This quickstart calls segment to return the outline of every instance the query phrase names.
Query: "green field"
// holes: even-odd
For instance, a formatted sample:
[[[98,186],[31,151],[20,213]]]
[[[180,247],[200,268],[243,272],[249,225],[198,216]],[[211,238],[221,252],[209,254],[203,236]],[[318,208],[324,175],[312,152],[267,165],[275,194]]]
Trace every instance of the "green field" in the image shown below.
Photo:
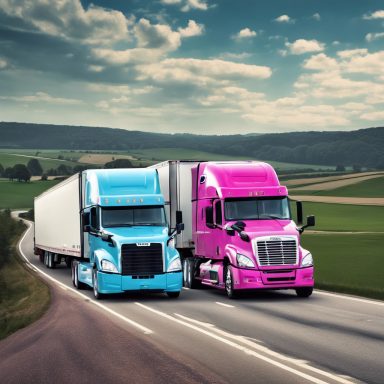
[[[12,154],[8,153],[0,152],[0,163],[4,168],[11,167],[17,164],[22,164],[27,165],[31,158],[36,158],[33,154],[32,157],[25,157],[31,155]],[[56,168],[62,164],[73,167],[80,164],[79,163],[70,161],[65,161],[57,159],[42,159],[38,158],[39,161],[44,171],[46,171],[52,168]]]
[[[225,160],[250,160],[250,156],[238,156],[224,155],[181,148],[156,148],[154,149],[147,149],[132,151],[126,153],[135,157],[145,159],[149,159],[153,161],[176,160],[208,160],[214,161]],[[285,163],[273,161],[266,161],[274,167],[281,170],[307,169],[330,170],[329,166],[301,164]]]
[[[377,198],[384,197],[384,176],[364,181],[354,184],[330,190],[322,191],[302,191],[303,193],[308,194],[307,192],[314,195],[330,196],[351,197],[358,197]],[[295,191],[295,193],[299,193]]]
[[[315,271],[316,287],[321,289],[354,294],[384,300],[384,234],[311,234],[305,233],[302,238],[302,243],[304,247],[310,250],[314,257],[315,263]]]
[[[53,180],[51,181],[40,181],[26,182],[8,181],[0,181],[0,209],[5,208],[15,209],[24,208],[33,208],[33,198],[59,182],[60,181]]]
[[[346,232],[350,231],[367,232],[384,232],[384,206],[368,206],[356,205],[303,202],[304,213],[304,217],[312,214],[316,216],[316,226],[310,229],[321,231],[331,231]],[[291,207],[294,218],[295,218],[296,209],[294,202]]]

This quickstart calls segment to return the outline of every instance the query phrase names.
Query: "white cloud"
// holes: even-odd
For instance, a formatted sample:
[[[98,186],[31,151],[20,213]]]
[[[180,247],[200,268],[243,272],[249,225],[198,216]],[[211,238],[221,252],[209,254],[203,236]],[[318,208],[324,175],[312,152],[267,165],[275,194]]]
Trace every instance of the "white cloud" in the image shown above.
[[[375,40],[384,38],[384,32],[380,33],[368,33],[365,37],[365,38],[367,42],[371,42]]]
[[[141,65],[138,69],[141,73],[140,80],[151,79],[156,82],[167,83],[177,82],[182,83],[188,83],[199,86],[204,86],[208,84],[214,84],[218,81],[230,81],[240,79],[265,79],[270,77],[272,72],[269,67],[238,63],[216,59],[206,60],[187,58],[181,58],[177,59],[166,59],[159,63],[147,65]]]
[[[320,21],[321,19],[321,17],[319,13],[316,13],[312,15],[312,18],[317,21]]]
[[[328,71],[337,70],[339,67],[338,61],[334,59],[329,57],[322,53],[312,56],[304,62],[303,67],[303,68],[313,70],[324,71]]]
[[[348,59],[359,56],[363,56],[367,55],[368,51],[368,50],[364,48],[362,49],[357,49],[338,51],[337,54],[338,56],[344,59]]]
[[[384,111],[377,111],[375,112],[371,112],[363,114],[360,117],[361,119],[369,121],[383,121],[384,119]]]
[[[248,58],[252,56],[252,54],[248,52],[235,53],[231,52],[224,52],[217,57],[220,59],[225,60],[229,59],[230,60],[240,60],[240,61]]]
[[[256,37],[257,36],[257,32],[249,28],[245,28],[241,30],[235,35],[234,36],[235,39],[240,39]]]
[[[8,62],[0,58],[0,70],[4,69],[6,68],[8,64],[6,63]]]
[[[379,51],[374,53],[368,53],[368,52],[364,55],[360,55],[351,57],[349,61],[342,62],[342,65],[345,71],[349,73],[358,73],[366,75],[378,76],[383,76],[384,72],[384,51]]]
[[[128,26],[133,22],[126,18],[122,12],[103,8],[92,4],[85,10],[79,0],[55,0],[51,1],[43,0],[35,0],[32,2],[28,0],[0,0],[0,7],[5,14],[22,20],[29,23],[30,26],[46,34],[73,40],[82,41],[91,44],[109,44],[112,42],[129,39],[129,35]]]
[[[299,55],[312,52],[320,52],[324,50],[326,45],[316,40],[312,40],[298,39],[292,43],[286,42],[285,44],[291,54],[295,55]]]
[[[288,15],[284,14],[280,16],[273,20],[276,22],[281,23],[293,23],[296,21],[293,19],[291,19]]]
[[[363,19],[369,20],[380,19],[384,19],[384,10],[378,10],[376,11],[371,13],[371,14],[365,15],[364,14]]]
[[[189,20],[188,25],[186,28],[179,28],[178,30],[180,34],[181,37],[190,37],[202,35],[204,32],[204,27],[202,24],[198,24],[193,20]]]
[[[181,0],[161,0],[161,4],[162,3],[166,5],[170,5],[179,4],[183,1]]]
[[[33,95],[19,96],[1,96],[0,98],[4,100],[10,100],[18,102],[31,102],[36,103],[41,102],[53,104],[64,105],[71,105],[83,103],[83,101],[77,99],[61,98],[52,96],[44,92],[37,92]]]
[[[208,5],[206,1],[204,0],[187,0],[186,3],[181,9],[183,12],[187,12],[194,9],[204,11],[208,10]]]

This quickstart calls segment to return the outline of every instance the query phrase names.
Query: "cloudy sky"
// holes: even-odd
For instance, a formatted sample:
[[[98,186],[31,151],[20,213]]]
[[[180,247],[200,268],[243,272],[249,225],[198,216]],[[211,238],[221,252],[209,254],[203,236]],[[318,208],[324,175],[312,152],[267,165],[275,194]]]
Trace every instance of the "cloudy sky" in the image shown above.
[[[347,130],[384,125],[384,1],[378,0],[98,0],[92,2],[76,0],[0,0],[0,121],[12,121],[113,127],[160,132],[186,132],[202,134],[221,134],[318,130]]]

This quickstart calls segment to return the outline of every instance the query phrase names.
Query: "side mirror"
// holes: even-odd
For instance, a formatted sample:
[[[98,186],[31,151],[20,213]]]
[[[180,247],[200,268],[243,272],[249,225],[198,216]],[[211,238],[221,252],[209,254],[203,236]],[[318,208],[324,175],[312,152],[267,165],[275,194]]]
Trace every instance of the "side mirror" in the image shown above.
[[[307,222],[306,227],[315,226],[315,216],[313,215],[309,215],[311,216],[307,216]]]
[[[298,229],[300,233],[303,233],[305,228],[312,226],[315,226],[315,216],[313,215],[309,215],[311,216],[307,216],[307,224]]]
[[[179,234],[184,230],[184,223],[177,223],[176,226],[176,233]]]
[[[229,236],[234,236],[235,234],[235,230],[230,226],[229,226],[225,228],[226,231]]]

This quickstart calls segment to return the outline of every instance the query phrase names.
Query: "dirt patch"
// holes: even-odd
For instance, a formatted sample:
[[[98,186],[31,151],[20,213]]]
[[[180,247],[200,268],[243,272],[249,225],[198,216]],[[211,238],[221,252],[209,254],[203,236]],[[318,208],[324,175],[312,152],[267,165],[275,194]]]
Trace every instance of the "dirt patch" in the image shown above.
[[[290,191],[299,190],[309,190],[313,191],[330,190],[345,186],[359,183],[366,180],[382,177],[384,173],[378,173],[370,175],[364,176],[345,179],[339,179],[332,181],[312,184],[310,185],[302,186],[295,188],[290,188]]]
[[[127,155],[105,154],[86,154],[81,157],[78,161],[79,163],[92,164],[96,164],[103,165],[108,162],[119,159],[136,160],[133,156]]]
[[[293,200],[297,200],[310,202],[329,203],[341,204],[358,205],[369,205],[384,206],[384,198],[368,198],[346,197],[325,196],[303,195],[289,195]]]

